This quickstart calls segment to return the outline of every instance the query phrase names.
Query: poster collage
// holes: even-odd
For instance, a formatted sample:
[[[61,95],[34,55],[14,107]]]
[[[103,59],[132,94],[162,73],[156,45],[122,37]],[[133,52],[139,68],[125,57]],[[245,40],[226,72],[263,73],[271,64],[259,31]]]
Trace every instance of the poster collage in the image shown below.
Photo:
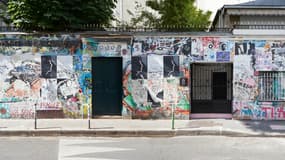
[[[123,57],[122,76],[123,87],[122,104],[123,108],[122,115],[134,118],[149,119],[159,119],[170,118],[173,106],[175,110],[175,117],[179,119],[188,119],[191,112],[191,92],[190,88],[191,82],[190,63],[196,62],[207,63],[233,63],[233,117],[237,119],[285,119],[285,104],[282,100],[282,94],[285,98],[285,87],[283,81],[275,81],[279,89],[279,102],[269,102],[261,100],[259,77],[262,73],[268,71],[281,72],[285,71],[284,55],[285,41],[249,40],[236,40],[226,37],[202,37],[180,36],[129,36],[128,40],[119,41],[116,37],[105,37],[109,41],[102,40],[94,35],[94,37],[86,37],[76,34],[54,34],[50,35],[4,35],[0,36],[0,114],[0,118],[33,118],[35,112],[34,108],[36,104],[38,111],[58,111],[57,118],[87,118],[88,109],[92,104],[92,90],[91,57]]]

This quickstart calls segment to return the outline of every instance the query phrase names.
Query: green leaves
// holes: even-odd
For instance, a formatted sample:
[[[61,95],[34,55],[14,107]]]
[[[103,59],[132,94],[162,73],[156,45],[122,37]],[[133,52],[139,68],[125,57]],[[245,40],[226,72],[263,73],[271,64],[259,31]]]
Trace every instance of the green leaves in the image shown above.
[[[77,28],[82,24],[108,24],[112,18],[113,10],[112,10],[115,6],[116,0],[78,0],[10,0],[8,3],[8,13],[14,25],[20,28],[27,30],[34,30],[57,31],[63,31],[67,29],[73,29]]]
[[[137,8],[138,13],[136,17],[132,18],[132,23],[131,25],[139,26],[139,24],[145,26],[149,27],[162,26],[175,26],[179,27],[194,26],[193,28],[196,27],[199,31],[199,27],[202,30],[210,25],[210,21],[209,20],[211,13],[210,11],[204,12],[201,10],[197,9],[194,5],[194,0],[148,0],[146,3],[147,6],[158,13],[158,15],[155,14],[149,10],[147,10],[144,8]]]

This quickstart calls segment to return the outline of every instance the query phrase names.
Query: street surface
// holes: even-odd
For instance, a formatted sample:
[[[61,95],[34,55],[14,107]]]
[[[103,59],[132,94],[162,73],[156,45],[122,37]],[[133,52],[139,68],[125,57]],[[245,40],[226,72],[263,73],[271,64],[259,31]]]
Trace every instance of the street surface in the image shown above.
[[[285,138],[253,138],[210,136],[191,136],[189,137],[159,138],[102,138],[92,137],[88,138],[84,137],[58,137],[54,138],[50,137],[40,137],[32,138],[26,137],[22,138],[14,137],[0,138],[0,148],[1,159],[10,160],[93,160],[190,160],[246,160],[266,160],[270,159],[279,160],[284,160],[285,154],[283,150],[285,147]]]

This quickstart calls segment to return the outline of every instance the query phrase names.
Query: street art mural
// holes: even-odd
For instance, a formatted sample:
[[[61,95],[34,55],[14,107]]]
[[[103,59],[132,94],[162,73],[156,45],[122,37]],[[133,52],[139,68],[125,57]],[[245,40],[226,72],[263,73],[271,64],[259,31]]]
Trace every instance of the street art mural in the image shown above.
[[[189,100],[189,89],[188,84],[185,85],[186,80],[188,83],[190,78],[189,71],[189,67],[191,48],[191,37],[141,37],[135,37],[132,47],[131,72],[124,75],[124,92],[123,107],[129,110],[134,118],[153,119],[170,118],[172,106],[175,108],[175,117],[181,119],[189,119],[190,105]],[[184,83],[180,86],[180,79],[184,78]]]
[[[87,118],[88,108],[92,103],[92,65],[91,61],[92,57],[122,57],[123,61],[122,67],[123,71],[122,80],[123,84],[122,107],[123,105],[122,115],[134,118],[151,119],[171,118],[171,108],[175,107],[175,117],[179,119],[188,119],[191,112],[190,86],[191,82],[190,63],[195,62],[226,63],[233,63],[233,98],[232,107],[234,119],[261,119],[285,120],[285,41],[279,40],[239,40],[227,37],[191,37],[169,36],[133,36],[133,41],[119,41],[108,37],[104,39],[96,37],[85,38],[75,34],[49,34],[45,35],[0,35],[0,118],[34,118],[36,105],[36,112],[43,111],[49,114],[58,113],[55,118]]]
[[[1,62],[0,70],[1,74],[0,83],[0,118],[33,118],[35,114],[35,111],[45,111],[47,112],[57,110],[63,112],[62,117],[54,117],[57,118],[77,118],[82,116],[87,113],[82,112],[82,107],[83,101],[79,98],[82,93],[78,92],[81,90],[79,83],[78,78],[83,71],[83,69],[78,62],[82,61],[82,58],[80,46],[80,40],[73,35],[32,35],[3,35],[0,39],[0,56]],[[73,61],[76,61],[76,66],[73,65]]]

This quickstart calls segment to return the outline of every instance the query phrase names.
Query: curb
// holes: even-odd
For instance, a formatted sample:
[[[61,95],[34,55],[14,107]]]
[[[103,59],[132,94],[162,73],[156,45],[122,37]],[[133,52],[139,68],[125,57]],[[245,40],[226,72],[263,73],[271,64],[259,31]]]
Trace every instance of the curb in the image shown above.
[[[271,133],[251,133],[238,131],[226,130],[216,131],[218,130],[9,130],[5,131],[0,131],[0,137],[16,136],[23,137],[42,137],[40,136],[49,137],[71,136],[76,137],[165,137],[186,136],[217,136],[240,137],[285,137],[285,134]]]

